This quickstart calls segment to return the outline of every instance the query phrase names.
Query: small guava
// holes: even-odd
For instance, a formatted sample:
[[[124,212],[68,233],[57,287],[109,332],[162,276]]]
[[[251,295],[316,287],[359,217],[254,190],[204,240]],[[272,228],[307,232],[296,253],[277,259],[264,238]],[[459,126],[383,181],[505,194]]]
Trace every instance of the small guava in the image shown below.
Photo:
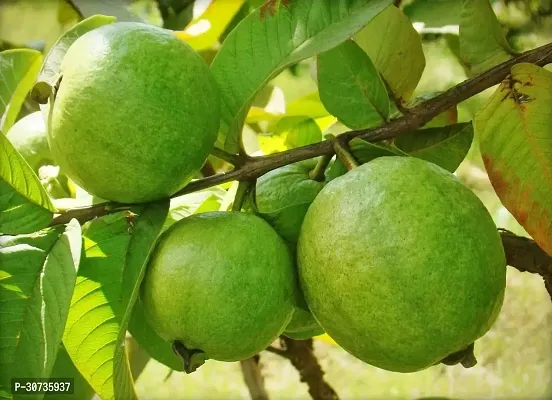
[[[6,136],[39,177],[43,185],[52,198],[61,198],[70,197],[72,186],[67,177],[60,169],[56,163],[49,148],[44,118],[41,112],[37,111],[26,116],[17,121],[11,128]]]
[[[103,26],[86,33],[75,41],[68,50],[61,64],[59,86],[53,103],[48,138],[53,155],[65,172],[80,186],[90,193],[103,199],[126,203],[137,203],[151,201],[171,195],[186,185],[202,166],[213,147],[217,136],[220,116],[220,102],[218,88],[207,65],[193,49],[168,30],[140,23],[121,22]]]
[[[297,288],[297,280],[291,256],[284,242],[266,222],[254,215],[235,212],[212,212],[194,215],[178,221],[162,234],[148,265],[141,292],[144,309],[151,325],[161,338],[172,344],[177,352],[184,357],[186,371],[191,372],[198,366],[186,359],[186,355],[225,361],[236,361],[245,359],[263,350],[282,333],[292,316]]]
[[[17,121],[11,128],[6,135],[8,139],[23,157],[34,171],[38,172],[39,168],[44,165],[56,165],[49,147],[46,131],[46,125],[42,113],[38,111],[26,116]]]
[[[316,166],[318,160],[306,160],[276,169],[260,177],[257,182],[254,194],[251,199],[254,211],[271,225],[281,237],[285,239],[293,255],[295,255],[297,242],[303,220],[311,203],[325,185],[325,181],[318,181],[311,178],[310,174]],[[289,324],[283,334],[294,339],[306,339],[324,332],[309,311],[303,296],[300,292],[297,301],[298,305]]]
[[[304,220],[298,244],[298,261],[300,281],[308,306],[324,330],[342,347],[356,357],[379,368],[400,372],[411,372],[424,369],[467,347],[488,331],[496,319],[502,305],[505,287],[506,263],[500,237],[491,217],[479,199],[450,173],[431,163],[411,157],[382,157],[358,167],[328,183],[312,203]]]

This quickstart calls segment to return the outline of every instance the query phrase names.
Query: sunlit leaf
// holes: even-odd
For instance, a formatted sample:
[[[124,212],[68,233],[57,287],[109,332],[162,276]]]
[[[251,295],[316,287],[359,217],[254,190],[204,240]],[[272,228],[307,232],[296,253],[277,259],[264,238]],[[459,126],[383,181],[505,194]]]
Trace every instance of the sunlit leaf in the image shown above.
[[[466,156],[471,146],[473,139],[473,127],[471,123],[462,123],[450,125],[418,130],[398,138],[393,142],[396,147],[409,155],[429,161],[451,172],[455,171]]]
[[[104,399],[131,399],[135,397],[132,379],[124,351],[124,341],[127,327],[149,255],[152,250],[167,214],[169,201],[163,201],[140,207],[132,212],[123,212],[92,221],[84,235],[84,243],[85,257],[82,261],[77,280],[64,335],[63,342],[76,367],[98,394]]]
[[[345,125],[353,129],[362,129],[377,125],[388,120],[390,105],[386,88],[370,58],[365,53],[355,42],[349,40],[336,47],[319,55],[317,67],[318,85],[322,102],[328,111],[337,118]]]
[[[502,203],[533,238],[547,253],[552,255],[552,72],[531,64],[515,64],[511,70],[511,77],[505,79],[475,117],[475,126],[484,163],[492,184]]]
[[[0,233],[9,234],[29,233],[46,227],[49,223],[55,210],[46,191],[31,168],[4,135],[0,133]]]
[[[460,53],[464,64],[470,74],[476,75],[489,69],[498,64],[511,58],[515,53],[506,40],[505,36],[493,10],[488,0],[464,0],[460,22],[460,34],[459,39]]]
[[[411,22],[400,10],[393,6],[389,6],[365,27],[355,35],[354,39],[372,60],[377,69],[389,85],[396,97],[408,100],[419,82],[425,67],[425,60],[420,35],[413,27]]]
[[[268,81],[288,66],[296,62],[332,48],[345,40],[360,29],[389,4],[392,0],[294,0],[286,7],[281,7],[273,15],[269,12],[262,17],[260,9],[247,16],[226,38],[219,52],[211,65],[211,69],[221,90],[222,100],[222,118],[219,142],[228,152],[237,152],[239,147],[239,138],[248,110],[255,95]]]
[[[67,225],[60,225],[27,235],[11,236],[0,236],[0,303],[2,307],[0,313],[0,321],[2,341],[0,348],[0,390],[10,391],[12,377],[48,378],[52,370],[61,341],[80,261],[82,241],[80,227],[75,219]],[[31,398],[42,398],[38,396]]]
[[[182,31],[176,31],[175,35],[185,41],[197,51],[201,51],[211,48],[219,39],[232,19],[244,4],[246,0],[213,0],[209,5],[203,14],[196,18]]]
[[[50,378],[69,378],[74,380],[73,382],[74,394],[64,393],[61,395],[57,393],[52,393],[44,395],[44,400],[56,400],[60,399],[73,400],[90,400],[96,394],[74,365],[65,348],[62,343],[58,351],[54,366],[50,375]]]
[[[38,73],[42,61],[42,57],[41,53],[35,50],[27,49],[15,49],[0,52],[0,131],[7,133],[15,121],[19,113],[25,98],[31,89]]]
[[[181,196],[171,199],[167,218],[162,229],[163,231],[167,229],[176,222],[188,216],[199,212],[216,211],[219,209],[221,200],[225,196],[226,191],[218,186],[216,186],[211,188],[201,191]]]
[[[318,91],[316,91],[287,103],[285,106],[285,113],[272,112],[263,108],[257,107],[250,107],[246,120],[247,123],[254,123],[262,121],[269,121],[271,122],[278,121],[285,116],[291,117],[296,116],[300,116],[314,118],[319,118],[326,117],[330,115],[320,100],[320,96]]]
[[[290,149],[300,147],[319,142],[322,140],[322,131],[316,122],[311,118],[307,118],[289,127],[285,132],[286,137],[285,142],[286,147]]]

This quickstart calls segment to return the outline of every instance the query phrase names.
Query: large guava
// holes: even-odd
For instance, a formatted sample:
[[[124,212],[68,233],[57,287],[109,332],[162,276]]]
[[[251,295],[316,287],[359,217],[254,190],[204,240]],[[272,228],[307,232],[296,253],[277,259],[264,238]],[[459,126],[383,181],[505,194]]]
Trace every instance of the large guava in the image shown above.
[[[312,179],[309,174],[316,166],[318,160],[307,160],[276,169],[260,177],[257,182],[253,198],[254,209],[257,214],[268,222],[276,231],[279,235],[285,239],[293,255],[295,255],[297,242],[301,226],[309,206],[324,186],[325,182]],[[299,293],[295,310],[293,316],[284,333],[285,335],[294,339],[305,339],[325,333],[309,311],[303,296]]]
[[[103,26],[84,34],[71,45],[61,64],[59,85],[51,112],[50,128],[48,133],[51,150],[58,163],[75,182],[90,193],[107,200],[129,203],[145,202],[169,196],[185,186],[202,166],[213,147],[218,132],[220,109],[218,89],[207,65],[195,51],[169,31],[145,24],[121,22]]]
[[[502,304],[505,286],[506,262],[500,238],[492,219],[479,199],[450,173],[431,163],[411,157],[382,157],[363,165],[328,183],[311,205],[304,220],[298,244],[298,260],[301,285],[310,309],[320,324],[339,345],[356,357],[376,367],[399,372],[412,372],[431,366],[451,354],[464,349],[487,332],[496,319]]]
[[[175,345],[175,349],[185,347],[189,354],[203,352],[205,358],[227,361],[241,360],[252,356],[265,348],[282,333],[292,316],[297,288],[297,282],[291,256],[284,242],[267,223],[255,215],[235,212],[211,212],[190,216],[177,222],[162,234],[149,262],[142,288],[142,299],[145,312],[152,326],[163,339]],[[186,369],[193,372],[194,365],[188,365]]]
[[[31,167],[39,176],[41,182],[53,198],[71,197],[72,185],[68,180],[66,175],[58,168],[56,163],[49,148],[44,118],[41,112],[37,111],[22,118],[15,123],[8,132],[6,136]]]

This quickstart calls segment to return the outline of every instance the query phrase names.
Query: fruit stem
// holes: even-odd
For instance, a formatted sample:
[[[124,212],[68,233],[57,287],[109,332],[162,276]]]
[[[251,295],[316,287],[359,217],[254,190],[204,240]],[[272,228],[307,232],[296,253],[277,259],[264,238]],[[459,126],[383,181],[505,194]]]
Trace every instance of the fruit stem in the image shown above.
[[[239,183],[231,210],[239,212],[242,208],[244,201],[247,196],[253,185],[257,181],[252,181],[246,180],[248,181],[240,181]]]
[[[343,162],[343,163],[349,171],[359,166],[359,163],[351,153],[347,143],[344,139],[344,137],[336,137],[333,141],[333,147],[336,155],[339,160]]]
[[[184,371],[189,374],[195,371],[202,365],[203,365],[206,359],[205,353],[201,350],[197,349],[188,349],[181,341],[177,340],[172,343],[173,351],[180,357],[182,358],[184,365]]]
[[[309,177],[314,180],[319,182],[323,182],[325,179],[325,171],[333,156],[332,154],[328,154],[330,155],[325,155],[319,158],[317,163],[314,169],[312,169],[309,173]]]

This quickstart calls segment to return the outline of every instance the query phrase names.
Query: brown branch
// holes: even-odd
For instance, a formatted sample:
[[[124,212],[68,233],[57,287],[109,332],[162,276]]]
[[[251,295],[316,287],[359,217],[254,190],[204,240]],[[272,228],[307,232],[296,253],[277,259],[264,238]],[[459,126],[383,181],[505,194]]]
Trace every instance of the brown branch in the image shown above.
[[[313,343],[312,339],[304,340],[296,340],[281,336],[280,339],[284,349],[279,349],[271,346],[265,350],[279,355],[289,360],[293,366],[297,369],[300,375],[301,382],[307,383],[308,387],[308,391],[312,398],[316,400],[337,400],[338,396],[334,390],[324,379],[324,373],[317,360],[313,352]]]
[[[500,83],[509,73],[512,66],[519,63],[526,62],[542,66],[552,62],[552,42],[513,58],[471,79],[465,81],[429,100],[409,109],[409,113],[382,126],[370,129],[345,132],[339,139],[347,142],[357,136],[372,143],[401,136],[421,127],[436,116],[490,87]],[[248,158],[240,165],[230,171],[199,179],[190,183],[184,188],[171,197],[175,197],[194,192],[224,183],[236,180],[252,180],[274,169],[296,162],[324,155],[333,154],[333,139],[325,141],[294,149],[266,156]],[[113,211],[108,210],[105,203],[93,206],[69,211],[54,220],[52,224],[66,223],[73,217],[83,222]]]
[[[255,356],[242,361],[240,363],[244,380],[249,391],[252,400],[269,400],[268,394],[264,386],[264,380],[260,370],[259,355],[255,355]]]

